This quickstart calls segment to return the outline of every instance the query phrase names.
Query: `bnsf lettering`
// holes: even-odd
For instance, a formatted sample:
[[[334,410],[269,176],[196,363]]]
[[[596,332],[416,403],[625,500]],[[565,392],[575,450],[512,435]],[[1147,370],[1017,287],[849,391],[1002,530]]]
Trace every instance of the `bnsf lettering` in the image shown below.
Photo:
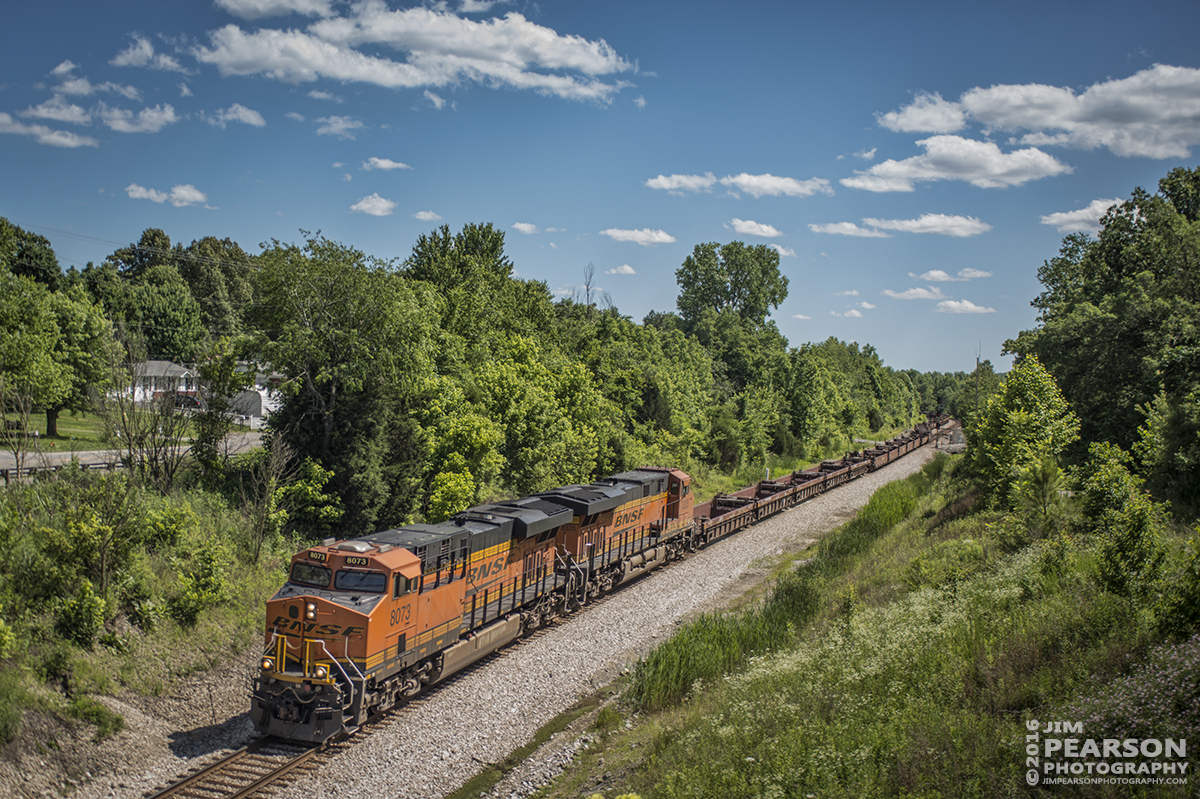
[[[359,626],[345,626],[337,624],[330,624],[318,625],[314,622],[303,623],[297,620],[291,620],[281,615],[276,618],[270,626],[280,632],[287,633],[317,634],[324,636],[337,637],[361,634],[366,628]]]
[[[491,575],[499,572],[504,568],[505,556],[501,556],[493,561],[481,564],[471,569],[469,573],[469,582],[476,582],[483,581]]]
[[[633,524],[642,518],[644,511],[644,506],[633,510],[628,511],[615,515],[613,524],[615,528],[620,528],[625,527]]]

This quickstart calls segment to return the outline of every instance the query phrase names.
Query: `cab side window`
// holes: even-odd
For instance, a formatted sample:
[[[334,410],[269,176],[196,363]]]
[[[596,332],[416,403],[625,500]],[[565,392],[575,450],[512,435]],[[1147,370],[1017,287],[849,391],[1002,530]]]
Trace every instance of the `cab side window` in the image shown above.
[[[416,581],[399,574],[394,575],[394,598],[398,598],[412,591],[413,585]]]

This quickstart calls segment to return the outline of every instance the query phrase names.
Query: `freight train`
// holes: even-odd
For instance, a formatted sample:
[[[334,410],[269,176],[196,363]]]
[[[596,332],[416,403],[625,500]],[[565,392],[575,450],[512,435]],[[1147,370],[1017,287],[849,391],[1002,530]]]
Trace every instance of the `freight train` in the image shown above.
[[[522,498],[471,507],[445,523],[408,525],[347,540],[328,539],[293,556],[288,582],[267,602],[265,648],[253,682],[250,716],[260,733],[315,743],[346,735],[379,714],[414,697],[430,685],[614,588],[718,539],[884,465],[929,442],[945,420],[932,416],[929,421],[886,443],[696,504],[689,475],[675,468],[647,467],[618,474],[588,484],[561,487]]]

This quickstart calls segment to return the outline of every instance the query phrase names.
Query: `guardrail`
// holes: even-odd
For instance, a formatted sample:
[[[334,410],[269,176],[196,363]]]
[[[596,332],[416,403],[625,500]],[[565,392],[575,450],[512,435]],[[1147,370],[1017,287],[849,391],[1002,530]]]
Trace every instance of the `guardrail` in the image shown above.
[[[108,460],[106,461],[99,461],[79,462],[75,461],[18,468],[14,467],[0,469],[0,475],[3,479],[4,484],[8,485],[12,481],[35,476],[40,473],[61,471],[65,468],[74,467],[90,471],[101,470],[111,471],[126,467],[122,460]]]

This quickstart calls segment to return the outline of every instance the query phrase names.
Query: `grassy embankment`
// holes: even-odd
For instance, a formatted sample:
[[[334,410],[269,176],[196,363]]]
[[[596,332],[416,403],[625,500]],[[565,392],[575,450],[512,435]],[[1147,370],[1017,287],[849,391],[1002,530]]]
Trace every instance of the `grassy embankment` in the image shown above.
[[[642,797],[733,797],[996,796],[1027,795],[1025,752],[1026,720],[1082,721],[1085,738],[1200,738],[1200,636],[1184,642],[1163,639],[1149,604],[1103,591],[1098,578],[1097,542],[1089,536],[1030,541],[1016,520],[976,509],[971,488],[955,480],[941,457],[919,474],[879,490],[857,518],[821,541],[806,564],[786,571],[765,601],[735,613],[708,615],[686,626],[643,661],[635,672],[623,705],[606,707],[596,723],[595,740],[544,798],[636,792]],[[1196,786],[1080,786],[1054,786],[1054,796],[1194,795]],[[1182,535],[1167,544],[1178,552]]]

